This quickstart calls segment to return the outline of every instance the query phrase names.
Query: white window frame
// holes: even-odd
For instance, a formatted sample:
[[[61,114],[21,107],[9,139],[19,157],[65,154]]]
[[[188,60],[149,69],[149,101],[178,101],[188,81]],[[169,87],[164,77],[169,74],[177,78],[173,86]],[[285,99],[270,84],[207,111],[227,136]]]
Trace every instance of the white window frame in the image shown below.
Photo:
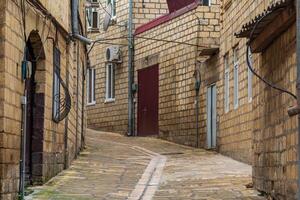
[[[105,103],[112,102],[116,101],[115,100],[115,65],[112,63],[107,63],[106,66],[106,83],[105,99]],[[111,69],[111,73],[109,73],[110,71],[110,67]]]
[[[251,103],[253,98],[253,74],[249,67],[247,67],[248,71],[248,102]],[[251,63],[252,61],[252,56],[251,52],[249,52],[249,56],[248,54],[250,61]]]
[[[224,66],[225,70],[224,75],[224,109],[225,113],[228,113],[230,108],[230,84],[229,86],[230,81],[230,77],[229,62],[229,58],[228,54],[224,56]]]
[[[95,29],[99,29],[100,25],[99,13],[97,9],[98,8],[92,7],[87,7],[86,10],[87,26],[88,30]],[[97,26],[95,27],[93,27],[93,13],[97,13]],[[89,22],[90,20],[90,24]]]
[[[211,0],[208,0],[208,5],[206,6],[211,6],[211,2],[212,4]],[[203,1],[202,0],[202,2],[203,2]]]
[[[234,74],[234,109],[237,109],[239,106],[239,69],[238,50],[239,52],[238,46],[233,49],[233,58]]]
[[[95,91],[95,84],[96,76],[96,72],[95,68],[88,68],[87,71],[87,105],[94,105],[96,104]],[[90,94],[90,88],[92,92],[91,97],[93,98],[89,99],[90,95]],[[90,72],[91,70],[92,77],[90,77]],[[90,84],[91,82],[91,86]]]
[[[117,1],[116,0],[108,0],[106,2],[107,6],[109,3],[109,1],[111,2],[112,8],[112,12],[111,19],[114,20],[116,19],[117,13],[117,9],[116,11],[117,5]]]

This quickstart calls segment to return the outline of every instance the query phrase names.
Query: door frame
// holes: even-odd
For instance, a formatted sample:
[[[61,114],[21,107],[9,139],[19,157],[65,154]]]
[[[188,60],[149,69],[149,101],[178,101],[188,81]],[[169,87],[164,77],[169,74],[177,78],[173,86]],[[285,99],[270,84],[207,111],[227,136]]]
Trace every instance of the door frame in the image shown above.
[[[137,74],[138,83],[138,90],[137,94],[138,98],[137,105],[137,136],[154,136],[159,135],[159,65],[158,63],[138,70],[137,69],[138,75]],[[140,130],[141,126],[140,121],[142,120],[141,117],[140,109],[141,101],[140,86],[140,73],[148,70],[152,68],[157,68],[157,104],[157,127],[155,128],[157,133],[155,134],[148,134],[150,135],[144,134],[140,134]]]
[[[208,149],[215,149],[217,146],[217,86],[215,82],[207,87],[207,95],[206,104],[207,116],[206,125],[207,129],[206,136],[207,136],[206,143]]]

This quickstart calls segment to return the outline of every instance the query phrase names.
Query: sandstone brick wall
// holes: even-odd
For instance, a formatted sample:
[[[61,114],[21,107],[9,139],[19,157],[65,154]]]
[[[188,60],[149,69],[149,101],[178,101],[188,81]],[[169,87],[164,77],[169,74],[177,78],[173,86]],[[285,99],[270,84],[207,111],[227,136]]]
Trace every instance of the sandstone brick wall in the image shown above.
[[[104,131],[110,131],[124,134],[127,133],[128,119],[128,47],[127,39],[128,32],[126,27],[119,25],[125,25],[128,21],[128,1],[122,0],[116,1],[116,24],[110,26],[106,33],[102,29],[102,23],[100,25],[100,30],[93,30],[89,31],[89,37],[94,38],[116,38],[111,40],[105,41],[107,42],[121,45],[122,57],[123,62],[115,67],[115,102],[105,102],[105,88],[106,66],[106,48],[112,44],[97,43],[90,54],[91,67],[96,68],[96,84],[95,89],[96,105],[89,105],[87,109],[88,121],[88,126],[93,128],[100,129]],[[140,0],[138,1],[134,1],[133,16],[134,29],[140,25],[165,13],[166,13],[167,7],[166,2],[157,0],[145,1]],[[105,14],[101,7],[99,8],[100,18],[101,23]],[[102,0],[102,5],[106,6],[106,1]]]
[[[233,70],[232,64],[230,71],[231,75],[230,92],[230,110],[227,114],[221,113],[220,120],[220,151],[225,154],[242,161],[252,163],[253,167],[253,176],[254,186],[261,191],[271,194],[276,199],[295,199],[297,187],[297,166],[296,162],[297,158],[296,154],[297,136],[297,118],[288,118],[287,109],[295,103],[291,97],[272,89],[260,81],[255,77],[253,77],[253,102],[247,103],[247,82],[246,47],[246,39],[236,39],[233,34],[241,29],[242,25],[248,22],[265,9],[274,1],[260,0],[262,1],[233,1],[223,8],[221,36],[221,48],[220,55],[221,65],[225,66],[223,57],[227,52],[232,60],[232,48],[238,44],[240,48],[240,77],[242,77],[240,84],[240,104],[239,109],[233,110]],[[256,71],[268,80],[295,93],[296,68],[295,39],[295,24],[288,29],[265,50],[260,54],[253,54],[254,63],[254,67]],[[220,78],[222,83],[220,104],[224,107],[224,70]]]
[[[257,14],[263,10],[262,8],[258,8],[260,5],[265,8],[269,5],[266,1],[253,2],[249,1],[230,1],[223,1],[222,8],[222,16],[220,44],[220,50],[219,57],[221,74],[220,72],[219,94],[219,106],[218,113],[220,122],[219,126],[218,147],[220,152],[241,161],[251,164],[252,162],[252,133],[253,121],[252,102],[249,98],[248,93],[248,70],[246,62],[246,39],[235,38],[234,33],[239,31],[244,23],[248,21]],[[239,104],[238,108],[234,108],[234,81],[233,48],[238,48],[239,56],[238,55],[239,67]],[[228,56],[229,66],[229,93],[229,111],[225,113],[225,90],[224,86],[225,74],[224,58],[226,54]]]
[[[297,172],[298,168],[297,163],[297,144],[298,126],[297,117],[290,118],[287,113],[287,109],[295,104],[294,98],[279,92],[268,87],[261,82],[256,80],[255,83],[255,94],[253,106],[254,118],[253,140],[254,150],[253,176],[255,186],[260,190],[270,193],[278,199],[294,199],[297,192],[297,182],[298,176]],[[273,42],[273,44],[260,55],[259,73],[264,77],[276,84],[281,86],[290,91],[296,95],[296,23]]]
[[[181,144],[196,146],[197,141],[196,132],[196,120],[195,107],[194,103],[196,98],[194,72],[198,66],[196,63],[199,58],[198,53],[205,47],[216,47],[219,43],[219,6],[217,1],[213,1],[211,7],[201,6],[178,17],[151,29],[136,36],[135,57],[136,62],[135,67],[135,71],[155,64],[159,64],[159,137]],[[200,99],[200,143],[202,147],[206,147],[206,110],[205,101],[206,89],[202,88]],[[161,40],[180,42],[184,42],[195,45],[188,45],[162,41],[154,41],[150,39],[142,39],[145,38],[153,38]]]
[[[83,79],[82,74],[83,70],[83,66],[78,66],[76,56],[78,52],[82,61],[85,59],[84,48],[79,42],[75,42],[68,43],[58,31],[57,36],[57,45],[61,53],[61,76],[65,83],[69,79],[69,88],[72,100],[72,108],[68,118],[68,127],[64,121],[57,124],[52,120],[53,64],[53,44],[51,39],[45,39],[48,37],[56,38],[56,28],[49,20],[45,20],[36,10],[26,4],[26,33],[28,37],[32,30],[38,30],[43,44],[45,55],[45,59],[38,60],[37,65],[37,70],[35,78],[37,83],[36,88],[37,97],[44,96],[36,100],[36,104],[42,102],[44,113],[44,124],[37,123],[43,127],[43,152],[41,152],[41,165],[34,167],[33,178],[36,183],[44,182],[64,169],[64,165],[68,166],[80,148],[82,131],[81,127],[82,119],[82,87]],[[0,110],[1,126],[0,139],[0,199],[16,199],[19,181],[19,166],[21,134],[21,97],[24,91],[24,82],[21,81],[21,62],[23,58],[25,44],[22,32],[20,6],[19,1],[5,0],[0,0],[0,20],[1,18],[0,44],[1,87],[0,98],[1,103]],[[64,21],[64,26],[67,31],[71,31],[70,22],[70,13],[66,11],[59,21]],[[66,129],[68,143],[67,152],[68,159],[65,160],[64,145],[65,131]],[[62,13],[60,9],[56,9],[53,3],[51,4],[53,16],[60,18],[56,12]],[[79,68],[79,78],[77,83],[77,69]],[[76,143],[75,139],[77,134],[77,149],[75,150]],[[70,7],[67,3],[66,7]],[[77,93],[77,86],[79,89]]]

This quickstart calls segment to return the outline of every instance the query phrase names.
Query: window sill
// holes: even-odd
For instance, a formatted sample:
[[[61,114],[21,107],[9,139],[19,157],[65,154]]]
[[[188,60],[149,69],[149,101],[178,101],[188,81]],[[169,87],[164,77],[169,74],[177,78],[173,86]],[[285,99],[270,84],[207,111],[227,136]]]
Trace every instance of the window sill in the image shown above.
[[[106,104],[109,103],[114,103],[115,102],[115,98],[111,98],[113,99],[105,99],[104,103]]]
[[[94,33],[99,32],[100,29],[98,28],[94,28],[90,27],[86,29],[88,30],[87,31],[91,33]]]
[[[94,106],[96,103],[96,101],[91,102],[87,103],[87,106]]]
[[[113,25],[117,23],[117,16],[112,16],[111,19],[112,26]]]

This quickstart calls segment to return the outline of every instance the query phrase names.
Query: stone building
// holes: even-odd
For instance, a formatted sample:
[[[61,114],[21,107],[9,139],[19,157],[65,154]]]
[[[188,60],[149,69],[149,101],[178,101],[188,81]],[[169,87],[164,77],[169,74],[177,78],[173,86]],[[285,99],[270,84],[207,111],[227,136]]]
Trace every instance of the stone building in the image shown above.
[[[159,81],[160,92],[157,101],[160,105],[156,110],[158,119],[147,119],[151,121],[156,120],[154,126],[156,130],[146,130],[144,135],[152,134],[158,135],[169,140],[188,145],[196,146],[196,143],[204,145],[205,137],[199,133],[199,141],[197,143],[195,110],[194,103],[196,94],[194,85],[194,73],[197,61],[198,45],[204,48],[216,48],[219,44],[219,5],[214,1],[203,4],[197,1],[186,1],[175,8],[171,1],[162,1],[140,2],[134,1],[133,11],[134,41],[135,54],[134,59],[135,82],[138,83],[138,72],[143,68],[160,63],[160,70]],[[96,39],[103,38],[112,38],[108,44],[108,39],[94,46],[89,55],[93,72],[95,82],[91,83],[92,93],[88,108],[88,125],[94,128],[126,134],[128,130],[128,64],[127,31],[125,26],[128,19],[128,5],[124,1],[111,2],[115,6],[114,19],[107,31],[103,31],[100,22],[89,28],[89,37]],[[119,44],[122,54],[122,63],[111,63],[106,60],[106,49],[113,44]],[[138,112],[139,105],[138,96],[142,86],[138,85],[135,97],[135,128],[135,135],[141,135],[143,131],[138,131],[140,127]],[[106,3],[101,1],[98,3],[89,3],[87,9],[99,13],[101,21],[105,12]],[[198,126],[204,133],[205,124],[203,120]],[[175,37],[180,43],[170,43]],[[91,14],[90,19],[99,19]],[[186,24],[182,26],[181,20],[185,20]],[[179,34],[172,35],[172,29]],[[167,75],[169,71],[173,75]],[[205,115],[205,109],[201,113]]]
[[[135,71],[136,83],[138,84],[136,113],[137,115],[137,135],[153,135],[158,134],[159,137],[182,144],[193,146],[213,148],[216,146],[205,136],[206,128],[206,108],[203,104],[205,100],[206,87],[200,86],[200,95],[196,96],[197,92],[195,85],[197,80],[195,76],[197,72],[201,71],[201,62],[208,59],[211,60],[211,64],[216,63],[212,56],[219,46],[219,25],[220,9],[217,1],[211,1],[206,4],[202,4],[198,1],[191,1],[183,5],[177,4],[178,8],[173,9],[172,4],[168,3],[170,13],[147,23],[137,28],[135,32]],[[198,135],[197,132],[196,109],[195,104],[195,100],[200,101],[198,129]],[[209,87],[213,84],[212,80],[207,80],[209,76],[205,77],[201,76]],[[156,68],[157,72],[150,72]],[[157,105],[153,105],[156,100]],[[155,107],[157,111],[153,110]]]
[[[271,1],[263,0],[255,2],[250,2],[245,0],[238,3],[234,1],[228,1],[224,8],[224,29],[226,31],[223,45],[225,50],[223,53],[230,52],[232,47],[238,44],[241,57],[240,63],[245,63],[247,52],[246,43],[249,39],[251,42],[253,68],[255,72],[274,87],[274,85],[292,94],[283,93],[271,87],[255,76],[252,86],[254,91],[247,95],[253,98],[251,107],[245,110],[252,113],[251,128],[251,136],[245,133],[245,137],[252,138],[253,176],[254,186],[261,191],[271,195],[274,199],[296,199],[298,174],[297,173],[297,142],[298,126],[297,117],[289,117],[288,112],[289,107],[295,105],[296,101],[293,97],[296,92],[296,19],[295,1],[291,0]],[[247,69],[247,64],[241,64],[240,72],[245,74],[240,76],[241,80],[246,79]],[[240,100],[247,103],[247,97],[241,93]],[[249,118],[244,118],[245,124]],[[247,86],[240,83],[242,88]],[[232,26],[233,21],[236,23]]]
[[[190,146],[214,149],[223,154],[252,165],[254,186],[263,193],[269,194],[276,199],[294,199],[297,191],[297,118],[288,116],[287,109],[297,103],[292,96],[273,89],[256,76],[248,66],[247,59],[253,65],[254,71],[263,79],[296,95],[296,40],[295,9],[293,0],[264,0],[254,1],[242,0],[202,1],[192,0],[183,2],[179,1],[156,2],[152,1],[146,3],[134,1],[134,82],[133,86],[135,103],[135,135],[140,136],[155,135],[163,139]],[[92,95],[93,99],[88,108],[88,125],[99,130],[118,132],[124,134],[128,132],[128,74],[127,31],[124,25],[128,19],[128,6],[122,1],[118,1],[114,4],[116,16],[107,31],[90,29],[90,35],[95,38],[111,38],[95,46],[91,53],[91,66],[95,69]],[[113,44],[120,45],[122,55],[121,64],[107,62],[105,56],[106,48]],[[247,43],[255,26],[256,30],[251,40],[252,53],[247,54]],[[103,12],[101,4],[97,3],[99,13]]]
[[[72,38],[71,19],[71,1],[51,0],[22,1],[18,0],[0,0],[0,72],[1,76],[0,97],[0,131],[0,199],[17,199],[20,181],[20,169],[23,165],[19,164],[24,153],[25,181],[27,185],[43,183],[67,167],[76,156],[83,145],[86,122],[84,112],[85,107],[84,84],[86,68],[86,45]],[[81,34],[85,34],[85,15],[84,3],[82,0],[79,8],[81,23]]]
[[[90,74],[94,77],[90,79],[95,81],[94,85],[91,80],[91,87],[88,87],[90,92],[88,94],[88,105],[87,109],[88,113],[88,125],[93,128],[97,128],[106,131],[111,131],[126,134],[128,125],[128,54],[127,39],[128,31],[127,27],[129,14],[128,1],[118,0],[120,1],[112,0],[111,2],[113,6],[112,22],[107,31],[103,31],[103,20],[108,1],[104,0],[98,1],[97,0],[91,1],[87,4],[88,22],[88,36],[93,39],[106,38],[106,40],[96,44],[90,52],[89,55],[91,65]],[[167,12],[167,5],[164,1],[158,0],[151,0],[151,2],[145,2],[141,0],[135,0],[133,6],[133,29]],[[113,45],[117,45],[120,49],[122,62],[116,64],[107,62],[106,55],[106,49]],[[110,69],[114,76],[114,81],[112,78],[108,78],[107,74]],[[113,82],[108,90],[109,82]]]

